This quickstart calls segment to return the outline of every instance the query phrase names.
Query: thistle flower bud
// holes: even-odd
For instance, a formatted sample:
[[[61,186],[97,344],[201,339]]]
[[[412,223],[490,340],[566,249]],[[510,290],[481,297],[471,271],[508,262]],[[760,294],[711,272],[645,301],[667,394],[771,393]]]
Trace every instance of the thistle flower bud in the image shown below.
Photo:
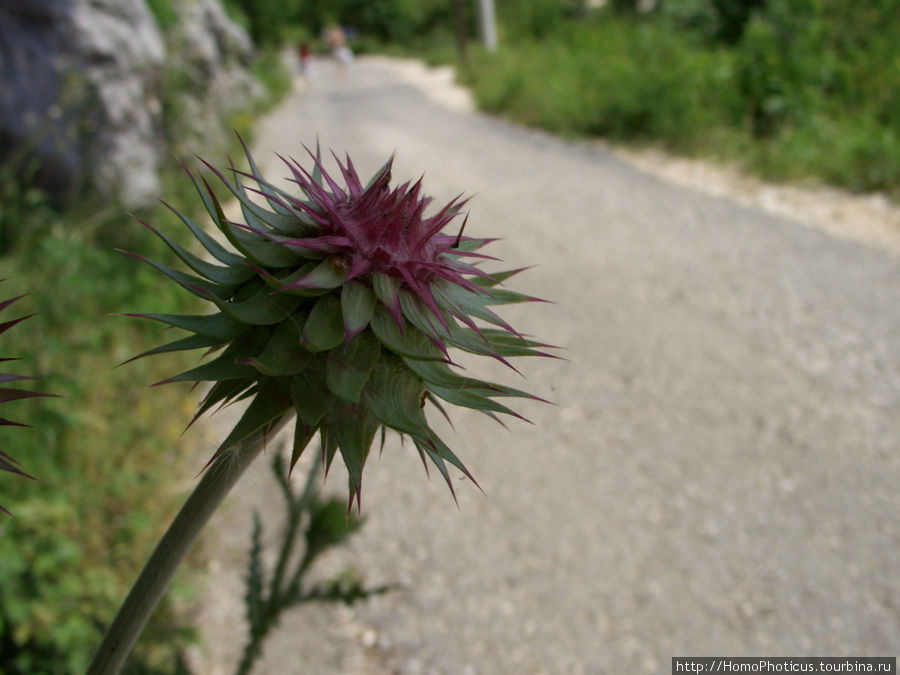
[[[228,221],[219,198],[207,181],[188,172],[214,224],[232,246],[225,248],[187,216],[171,207],[216,263],[207,262],[151,227],[192,271],[191,275],[152,261],[146,261],[189,291],[211,302],[217,311],[204,315],[138,314],[187,331],[190,335],[134,357],[188,349],[205,349],[216,358],[164,381],[212,382],[194,419],[215,407],[251,397],[248,408],[214,456],[253,433],[296,413],[291,469],[313,436],[319,433],[326,467],[339,452],[349,472],[350,503],[360,500],[363,468],[376,435],[390,429],[410,438],[424,461],[432,461],[451,487],[448,463],[472,478],[465,466],[430,427],[423,407],[429,402],[443,412],[442,401],[478,410],[496,419],[497,414],[520,416],[495,399],[502,397],[537,398],[517,389],[460,375],[452,366],[450,347],[505,362],[512,356],[545,355],[545,345],[522,336],[497,315],[490,307],[538,299],[499,287],[520,269],[488,274],[477,263],[491,258],[477,251],[492,241],[443,232],[465,204],[457,198],[429,216],[426,212],[432,200],[421,195],[421,181],[390,187],[392,159],[364,187],[349,156],[343,162],[335,156],[344,186],[326,172],[319,153],[307,151],[314,164],[310,172],[294,160],[282,158],[303,195],[293,195],[264,179],[245,145],[250,171],[231,170],[228,175],[206,164],[239,203],[244,222]],[[252,201],[250,193],[265,199]]]

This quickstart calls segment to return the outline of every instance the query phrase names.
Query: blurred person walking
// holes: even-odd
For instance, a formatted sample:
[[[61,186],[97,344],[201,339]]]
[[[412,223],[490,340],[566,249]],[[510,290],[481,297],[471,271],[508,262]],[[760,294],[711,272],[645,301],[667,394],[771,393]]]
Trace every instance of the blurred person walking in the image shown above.
[[[327,40],[333,55],[338,65],[339,73],[343,76],[347,67],[354,59],[353,52],[347,44],[346,34],[341,26],[334,26],[327,31]]]
[[[315,65],[312,50],[307,42],[302,42],[298,49],[298,54],[301,73],[305,79],[309,81],[313,79]]]

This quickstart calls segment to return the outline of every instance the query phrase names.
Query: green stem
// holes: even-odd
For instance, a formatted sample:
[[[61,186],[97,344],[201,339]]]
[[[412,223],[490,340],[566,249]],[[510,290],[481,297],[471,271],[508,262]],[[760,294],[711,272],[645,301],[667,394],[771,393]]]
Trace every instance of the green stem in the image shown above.
[[[271,629],[275,626],[281,614],[290,604],[282,586],[284,577],[291,555],[294,550],[301,519],[310,509],[310,502],[313,501],[316,485],[319,475],[318,470],[321,463],[321,453],[317,452],[302,492],[298,497],[294,495],[282,466],[277,457],[274,466],[276,477],[287,504],[288,518],[282,539],[278,562],[269,587],[268,596],[260,599],[262,607],[257,619],[248,616],[250,635],[235,675],[245,675],[251,672],[252,667],[262,652],[262,645]]]
[[[286,420],[281,419],[255,433],[220,456],[208,469],[156,547],[108,630],[88,670],[86,675],[116,675],[120,671],[148,620],[167,589],[178,568],[211,516],[240,477],[262,450],[266,439],[274,435]]]
[[[294,548],[301,518],[308,509],[309,503],[315,488],[315,483],[318,479],[318,469],[321,463],[321,453],[315,453],[314,463],[309,472],[303,491],[299,497],[295,497],[286,479],[280,472],[277,478],[282,488],[288,505],[288,521],[285,527],[285,532],[277,565],[270,586],[267,608],[267,612],[271,612],[283,593],[282,584],[289,560]]]

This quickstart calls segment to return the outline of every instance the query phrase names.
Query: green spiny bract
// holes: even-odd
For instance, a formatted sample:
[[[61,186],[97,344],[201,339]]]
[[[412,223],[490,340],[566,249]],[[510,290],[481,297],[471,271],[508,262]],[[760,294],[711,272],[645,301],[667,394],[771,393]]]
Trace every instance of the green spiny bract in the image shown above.
[[[209,182],[188,172],[211,218],[232,247],[227,250],[188,217],[171,207],[216,262],[201,259],[151,227],[194,273],[184,273],[155,262],[146,261],[196,295],[212,302],[218,311],[205,315],[137,314],[188,331],[191,335],[136,356],[199,348],[219,353],[214,359],[165,381],[212,382],[194,419],[217,406],[252,397],[246,412],[212,458],[258,430],[266,430],[296,412],[296,420],[291,469],[312,437],[319,432],[326,467],[339,451],[350,475],[350,500],[359,503],[363,468],[376,434],[389,428],[411,439],[423,460],[432,461],[450,485],[447,462],[472,478],[462,463],[429,426],[423,408],[428,401],[444,412],[440,400],[481,411],[496,419],[497,413],[519,416],[496,399],[500,397],[537,398],[517,389],[462,376],[450,366],[449,347],[492,357],[508,365],[507,357],[544,354],[544,345],[520,335],[491,310],[491,306],[537,299],[498,287],[518,269],[488,275],[476,263],[489,257],[476,252],[490,241],[441,232],[466,203],[455,200],[428,217],[425,212],[432,199],[420,197],[421,181],[391,188],[391,160],[363,187],[349,157],[337,162],[346,187],[342,187],[325,171],[319,154],[309,153],[314,165],[310,173],[294,160],[284,160],[304,195],[297,197],[263,179],[248,150],[249,173],[231,168],[230,177],[206,163],[240,205],[244,223],[230,222]],[[252,201],[250,192],[265,199]]]
[[[2,386],[0,390],[0,403],[35,397],[49,396],[50,395],[16,388]],[[16,466],[17,462],[12,457],[0,449],[0,470],[9,472],[29,478],[34,478]],[[36,378],[6,373],[0,373],[0,384],[4,385],[11,382],[33,379]],[[29,315],[0,323],[0,334],[2,334],[31,315]],[[5,309],[24,296],[18,296],[13,298],[0,302],[0,311]],[[28,426],[5,418],[0,418],[0,426]],[[7,358],[0,358],[0,361],[9,361],[15,359]],[[1,504],[0,511],[9,513]]]

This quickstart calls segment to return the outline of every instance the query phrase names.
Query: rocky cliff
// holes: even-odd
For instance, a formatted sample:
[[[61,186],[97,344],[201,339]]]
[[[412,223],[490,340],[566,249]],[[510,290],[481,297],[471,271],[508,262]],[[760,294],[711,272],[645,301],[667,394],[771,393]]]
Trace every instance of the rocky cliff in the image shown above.
[[[198,145],[208,144],[224,133],[223,115],[234,110],[233,102],[247,103],[260,93],[260,87],[246,70],[253,48],[245,32],[228,19],[218,0],[188,0],[177,4],[178,22],[164,35],[144,0],[4,0],[0,7],[0,156],[34,170],[40,183],[58,195],[79,194],[88,187],[131,208],[151,201],[159,194],[159,166],[170,151],[168,130],[176,129],[178,138],[197,138]]]
[[[227,122],[229,116],[242,110],[265,93],[261,84],[251,76],[248,69],[253,55],[253,45],[246,31],[228,18],[219,0],[195,0],[178,4],[179,22],[166,36],[169,73],[182,86],[171,94],[177,97],[177,120],[170,120],[170,139],[179,146],[189,145],[193,153],[200,147],[205,151],[222,149],[231,137]]]

